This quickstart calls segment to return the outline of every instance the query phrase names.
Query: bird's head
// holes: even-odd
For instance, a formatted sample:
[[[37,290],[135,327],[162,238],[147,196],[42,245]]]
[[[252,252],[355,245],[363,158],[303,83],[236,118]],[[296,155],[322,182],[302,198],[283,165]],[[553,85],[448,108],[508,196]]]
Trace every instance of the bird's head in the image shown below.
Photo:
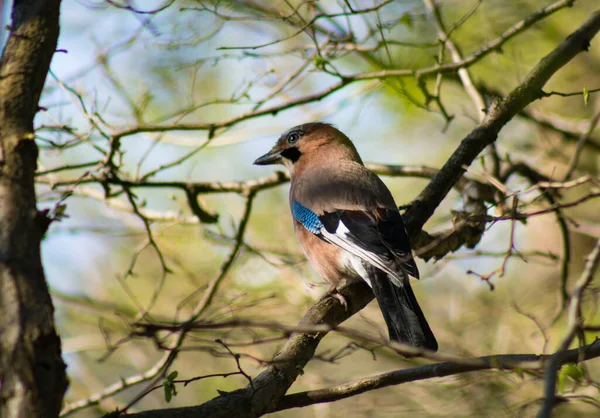
[[[260,165],[283,164],[294,174],[300,167],[304,167],[310,164],[333,164],[342,160],[353,161],[362,163],[360,156],[350,139],[337,129],[328,124],[320,122],[302,124],[292,128],[282,134],[273,148],[266,154],[255,160],[253,164]]]

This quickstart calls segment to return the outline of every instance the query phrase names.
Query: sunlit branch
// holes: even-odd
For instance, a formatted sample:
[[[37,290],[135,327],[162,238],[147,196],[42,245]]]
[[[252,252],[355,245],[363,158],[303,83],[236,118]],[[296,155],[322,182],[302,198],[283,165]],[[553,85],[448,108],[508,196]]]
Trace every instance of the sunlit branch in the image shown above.
[[[539,414],[538,418],[547,418],[551,416],[552,410],[555,404],[555,398],[556,382],[558,370],[567,355],[572,352],[575,358],[579,361],[585,358],[586,353],[584,346],[567,352],[568,347],[570,346],[577,333],[580,332],[583,326],[583,319],[581,309],[583,294],[590,284],[593,278],[600,261],[600,240],[598,240],[593,249],[587,257],[584,269],[570,296],[568,314],[568,328],[555,354],[551,356],[545,371],[545,379],[544,402]]]
[[[463,166],[470,165],[481,152],[487,146],[495,141],[499,132],[515,115],[532,102],[540,98],[540,93],[547,81],[576,55],[581,52],[587,50],[592,39],[600,29],[600,11],[595,11],[588,20],[538,63],[536,67],[529,73],[522,83],[495,106],[488,114],[486,118],[478,127],[465,137],[457,149],[414,202],[407,212],[409,234],[420,230],[456,182],[464,174]]]
[[[147,10],[143,10],[132,7],[128,0],[125,4],[121,4],[114,0],[104,0],[109,4],[117,8],[124,9],[133,12],[137,14],[156,14],[166,9],[172,5],[176,0],[168,0],[162,5],[153,9]]]
[[[146,132],[187,131],[205,130],[210,132],[214,132],[246,120],[277,113],[305,104],[318,101],[338,91],[355,82],[367,80],[403,77],[413,77],[417,78],[444,73],[450,73],[474,64],[489,53],[500,48],[505,43],[538,21],[559,10],[572,4],[575,0],[562,0],[546,7],[522,20],[484,47],[458,62],[437,65],[416,70],[411,69],[391,70],[383,70],[378,72],[342,75],[338,82],[320,91],[270,107],[247,112],[222,121],[210,123],[187,123],[155,125],[141,125],[128,129],[122,130],[113,134],[113,140],[119,140],[125,137]]]
[[[552,355],[520,354],[509,354],[482,357],[472,360],[480,364],[459,364],[450,362],[433,364],[389,372],[324,389],[296,393],[284,396],[274,410],[278,411],[327,402],[332,402],[381,388],[421,380],[455,375],[469,372],[485,370],[526,370],[541,371],[546,363],[551,359]],[[561,358],[558,365],[593,359],[600,356],[600,343],[596,343],[583,347],[566,351]]]
[[[293,38],[304,32],[308,28],[314,25],[319,19],[341,17],[371,13],[376,11],[384,7],[388,4],[392,3],[393,0],[385,0],[380,3],[372,7],[354,10],[347,12],[328,14],[318,14],[305,23],[296,31],[289,36],[259,45],[249,46],[221,47],[222,50],[240,49],[249,50],[254,50],[273,45]]]
[[[450,33],[446,31],[445,26],[442,20],[439,8],[432,0],[424,0],[426,7],[433,16],[438,34],[438,39],[450,52],[452,60],[455,64],[463,61],[462,53],[459,48],[450,38]],[[486,104],[481,93],[477,90],[467,69],[463,67],[464,68],[459,68],[457,72],[463,86],[474,105],[477,113],[479,122],[482,122],[485,117]]]

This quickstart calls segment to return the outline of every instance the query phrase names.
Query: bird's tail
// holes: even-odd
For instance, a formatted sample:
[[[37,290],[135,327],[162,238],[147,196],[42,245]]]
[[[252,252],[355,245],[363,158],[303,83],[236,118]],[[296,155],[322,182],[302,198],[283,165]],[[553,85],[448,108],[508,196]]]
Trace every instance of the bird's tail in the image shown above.
[[[418,304],[409,282],[410,281],[405,279],[402,287],[397,286],[390,281],[386,273],[378,269],[374,268],[370,276],[372,288],[388,328],[389,334],[391,340],[434,351],[438,350],[438,344]]]

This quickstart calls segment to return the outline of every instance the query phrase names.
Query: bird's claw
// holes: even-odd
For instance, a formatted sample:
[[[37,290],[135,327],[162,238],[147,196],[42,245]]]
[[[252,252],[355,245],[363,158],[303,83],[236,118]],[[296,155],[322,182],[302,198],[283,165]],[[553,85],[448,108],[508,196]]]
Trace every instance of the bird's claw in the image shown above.
[[[348,302],[344,296],[338,291],[336,286],[332,286],[327,292],[326,294],[338,300],[340,303],[344,308],[347,313],[349,308],[348,306]]]

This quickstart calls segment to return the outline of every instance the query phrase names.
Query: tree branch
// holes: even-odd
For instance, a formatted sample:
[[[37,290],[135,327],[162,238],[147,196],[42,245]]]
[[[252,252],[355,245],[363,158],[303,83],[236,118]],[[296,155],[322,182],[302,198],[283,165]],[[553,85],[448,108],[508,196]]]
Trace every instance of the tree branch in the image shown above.
[[[555,354],[551,357],[546,369],[544,397],[544,402],[539,414],[538,418],[550,418],[555,403],[555,399],[556,382],[560,365],[564,364],[564,358],[569,353],[568,349],[575,337],[577,333],[581,331],[583,326],[583,319],[581,313],[581,306],[584,292],[591,282],[593,278],[600,261],[600,240],[598,240],[593,249],[587,257],[585,267],[572,293],[570,300],[567,331]],[[575,352],[577,356],[583,355],[581,348],[570,350],[570,352]]]
[[[61,354],[60,340],[54,328],[53,307],[45,279],[40,256],[40,241],[49,223],[45,215],[37,211],[34,181],[38,152],[34,139],[33,120],[38,110],[38,103],[52,57],[56,49],[59,32],[59,12],[60,0],[15,0],[13,7],[11,32],[0,61],[0,397],[0,417],[57,417],[68,383]]]
[[[550,355],[521,354],[507,354],[481,357],[473,360],[480,364],[460,364],[449,362],[439,363],[416,367],[384,373],[329,388],[296,393],[285,396],[277,406],[276,411],[278,411],[321,403],[332,402],[373,390],[400,384],[438,377],[442,377],[483,370],[542,370],[544,365],[554,356]],[[582,361],[600,357],[600,341],[587,346],[562,352],[563,355],[557,365]]]
[[[406,216],[409,233],[414,236],[419,232],[449,191],[461,178],[464,172],[464,166],[469,166],[484,148],[495,141],[501,128],[526,106],[542,96],[542,88],[551,76],[580,52],[587,49],[592,38],[600,29],[600,11],[592,14],[588,20],[540,62],[519,86],[491,110],[484,121],[466,137],[448,161],[409,208]],[[302,333],[293,335],[275,359],[276,365],[270,366],[254,380],[252,385],[230,393],[225,393],[199,406],[142,412],[133,416],[143,418],[208,416],[215,417],[257,417],[277,410],[280,401],[314,353],[325,332],[313,333]],[[340,291],[350,306],[346,311],[337,299],[327,295],[315,305],[304,317],[300,324],[314,324],[327,323],[334,326],[344,321],[367,304],[373,298],[365,282],[353,282],[343,287]],[[293,101],[289,106],[314,100],[313,95]],[[327,95],[346,84],[343,79],[338,87],[329,88]]]
[[[253,385],[236,391],[224,394],[202,405],[193,407],[147,411],[131,415],[137,418],[183,418],[204,416],[213,418],[237,416],[258,417],[274,409],[277,403],[285,394],[290,386],[302,372],[305,365],[311,360],[320,341],[327,333],[327,331],[315,333],[299,333],[292,336],[273,360],[273,364],[253,380]],[[374,298],[366,283],[362,281],[353,281],[337,290],[348,302],[347,309],[343,306],[338,298],[327,294],[313,306],[301,320],[299,325],[327,324],[331,326],[336,326],[363,308]],[[119,415],[117,414],[107,414],[107,418]]]
[[[125,137],[141,133],[173,131],[197,131],[204,130],[209,132],[209,138],[217,131],[234,125],[243,121],[267,115],[275,115],[282,111],[297,107],[301,105],[319,101],[355,82],[378,79],[405,77],[411,77],[420,78],[445,73],[454,73],[460,69],[470,67],[492,52],[500,50],[504,44],[539,21],[564,8],[572,6],[575,0],[560,0],[531,14],[508,29],[497,38],[465,58],[452,63],[438,64],[419,69],[396,69],[362,73],[341,75],[339,81],[320,91],[291,100],[287,100],[283,103],[259,110],[252,110],[218,122],[200,123],[180,123],[168,125],[162,124],[143,124],[118,131],[112,135],[112,141],[118,142]],[[384,1],[380,6],[389,3]],[[281,20],[281,15],[276,17]],[[324,17],[327,15],[318,15]]]
[[[530,72],[522,83],[492,108],[483,122],[461,141],[460,145],[432,180],[410,206],[406,214],[407,226],[409,235],[415,235],[423,226],[446,196],[455,183],[461,178],[464,172],[463,166],[469,166],[482,151],[496,140],[499,132],[514,116],[532,102],[543,96],[542,89],[551,76],[579,53],[588,49],[592,39],[600,29],[600,10],[593,13],[583,25],[569,36],[550,53],[542,59],[534,69]]]

